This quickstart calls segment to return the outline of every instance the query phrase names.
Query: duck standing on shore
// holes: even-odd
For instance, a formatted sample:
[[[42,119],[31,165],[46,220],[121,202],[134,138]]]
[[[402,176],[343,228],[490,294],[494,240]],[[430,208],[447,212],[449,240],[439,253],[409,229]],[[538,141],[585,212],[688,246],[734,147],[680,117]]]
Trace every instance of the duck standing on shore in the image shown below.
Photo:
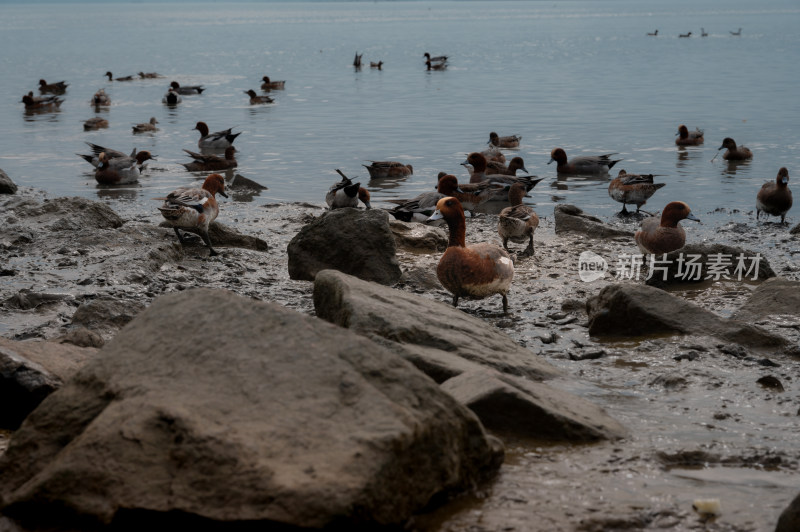
[[[793,202],[791,190],[788,188],[789,176],[787,168],[781,167],[775,180],[763,184],[757,195],[756,202],[757,221],[762,212],[768,215],[781,216],[781,224],[785,223],[785,215],[791,207]]]
[[[437,202],[436,210],[429,220],[444,219],[448,226],[449,234],[448,247],[440,259],[437,268],[437,276],[442,285],[453,294],[452,305],[457,306],[460,296],[481,299],[496,294],[501,294],[504,314],[508,314],[508,305],[507,294],[514,276],[514,266],[509,253],[494,244],[480,243],[466,246],[465,242],[466,222],[463,208],[455,197],[444,197]]]
[[[188,187],[179,188],[170,193],[164,198],[153,198],[165,201],[159,209],[164,218],[173,228],[181,244],[185,243],[179,229],[192,232],[198,233],[210,250],[210,255],[215,256],[219,254],[213,249],[208,233],[209,224],[219,215],[219,207],[215,197],[217,193],[227,198],[223,177],[216,173],[208,176],[203,183],[202,188]]]
[[[634,236],[635,241],[643,254],[662,254],[671,252],[682,248],[685,243],[685,230],[677,223],[684,219],[700,222],[698,218],[694,216],[687,204],[679,201],[675,201],[666,205],[662,212],[661,217],[649,217],[642,221],[641,226]]]
[[[723,142],[718,151],[727,148],[726,152],[723,155],[723,159],[731,161],[739,161],[752,159],[753,155],[750,149],[744,146],[737,146],[735,141],[731,138],[728,137],[723,140]]]
[[[528,245],[521,256],[532,256],[534,252],[533,235],[539,224],[539,217],[530,206],[523,204],[523,198],[527,195],[524,185],[518,183],[511,186],[508,195],[511,206],[505,208],[500,212],[498,222],[498,233],[502,240],[504,249],[510,252],[508,245],[509,240],[516,243],[523,243],[528,240]]]
[[[624,169],[619,172],[618,176],[611,181],[608,188],[608,194],[614,200],[623,204],[621,214],[627,215],[626,203],[636,204],[636,214],[640,211],[641,206],[660,188],[666,185],[662,183],[655,184],[653,180],[654,174],[648,174],[644,175],[636,174],[627,174]]]

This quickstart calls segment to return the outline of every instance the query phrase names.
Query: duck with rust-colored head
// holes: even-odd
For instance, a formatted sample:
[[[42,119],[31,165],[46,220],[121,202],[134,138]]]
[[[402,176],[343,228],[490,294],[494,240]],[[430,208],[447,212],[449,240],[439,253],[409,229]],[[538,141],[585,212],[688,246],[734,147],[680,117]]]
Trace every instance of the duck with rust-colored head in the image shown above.
[[[250,89],[251,90],[244,91],[250,98],[249,103],[252,105],[273,103],[274,99],[269,96],[265,95],[257,95],[254,90]]]
[[[498,222],[498,233],[502,240],[504,249],[510,252],[508,245],[509,240],[516,243],[523,243],[527,241],[528,245],[522,253],[523,256],[532,256],[534,252],[533,235],[539,224],[539,217],[530,206],[523,204],[523,198],[527,195],[524,185],[518,183],[511,186],[508,195],[511,206],[505,208],[500,212]]]
[[[556,148],[551,151],[551,159],[547,164],[557,161],[557,172],[560,174],[583,175],[588,174],[592,175],[605,174],[620,160],[613,160],[609,158],[616,153],[613,153],[595,156],[583,156],[575,157],[569,160],[565,152],[562,148]]]
[[[277,80],[275,81],[271,80],[269,76],[263,76],[262,79],[263,82],[260,88],[265,91],[274,90],[283,90],[285,87],[285,80]]]
[[[466,160],[460,164],[464,166],[472,166],[470,184],[479,183],[486,181],[494,185],[499,185],[505,187],[496,191],[491,200],[500,201],[504,201],[508,200],[508,191],[511,186],[516,183],[520,183],[525,186],[526,192],[532,190],[542,179],[535,176],[516,176],[500,174],[490,174],[487,172],[488,166],[488,161],[482,153],[474,152],[468,155]]]
[[[104,128],[108,128],[109,124],[108,120],[101,117],[93,117],[88,119],[84,122],[83,126],[86,131],[99,129]]]
[[[189,163],[181,163],[189,171],[217,171],[235,168],[238,164],[234,155],[237,149],[233,146],[226,148],[224,158],[213,154],[202,154],[183,149],[193,160]]]
[[[693,131],[689,131],[685,125],[680,125],[676,134],[679,137],[674,140],[677,146],[693,146],[701,144],[704,142],[704,131],[697,128]]]
[[[756,204],[757,220],[762,212],[768,215],[781,216],[781,224],[785,223],[785,215],[791,207],[793,202],[791,190],[788,188],[789,176],[787,168],[781,167],[775,180],[763,184],[757,195]]]
[[[521,136],[517,135],[505,136],[500,136],[494,131],[490,133],[490,137],[489,144],[501,148],[518,148],[521,140]]]
[[[164,218],[173,228],[181,244],[185,243],[179,229],[199,234],[209,249],[212,256],[219,254],[213,249],[208,233],[209,224],[219,215],[219,208],[215,195],[218,193],[226,198],[224,179],[221,175],[216,173],[208,176],[203,183],[202,188],[190,187],[181,187],[168,194],[165,198],[153,198],[165,201],[159,209]]]
[[[744,146],[737,146],[735,140],[729,137],[724,139],[722,144],[718,150],[727,149],[723,155],[723,159],[731,161],[739,161],[752,159],[753,155],[750,149]]]
[[[137,182],[144,165],[145,161],[152,159],[150,152],[144,150],[139,152],[133,157],[120,157],[110,158],[105,152],[101,152],[98,156],[98,163],[95,170],[95,178],[98,183],[104,185],[112,185],[129,184]]]
[[[661,217],[649,217],[642,221],[641,227],[635,234],[634,238],[640,250],[645,254],[665,254],[679,249],[684,246],[686,237],[684,229],[677,224],[683,219],[687,219],[699,222],[698,218],[694,216],[687,204],[679,201],[675,201],[666,205],[662,212]]]
[[[386,178],[396,178],[405,177],[413,174],[413,168],[411,164],[405,164],[395,161],[371,161],[370,165],[363,165],[368,171],[371,179]]]
[[[442,285],[453,294],[452,306],[457,306],[460,296],[480,299],[497,294],[501,294],[504,314],[508,314],[508,305],[507,294],[514,276],[514,265],[508,252],[498,246],[488,243],[480,243],[466,246],[465,242],[466,222],[463,208],[455,197],[444,197],[437,202],[436,210],[429,220],[444,219],[448,226],[449,232],[448,246],[437,266],[437,276]]]
[[[39,79],[39,90],[41,93],[62,94],[65,92],[68,85],[65,81],[61,81],[48,84],[44,79]]]
[[[618,176],[611,181],[608,188],[608,194],[614,200],[623,204],[623,208],[620,214],[628,214],[626,207],[627,203],[635,204],[637,208],[636,213],[657,190],[666,184],[662,183],[655,184],[653,180],[654,174],[627,174],[624,169],[619,172]]]

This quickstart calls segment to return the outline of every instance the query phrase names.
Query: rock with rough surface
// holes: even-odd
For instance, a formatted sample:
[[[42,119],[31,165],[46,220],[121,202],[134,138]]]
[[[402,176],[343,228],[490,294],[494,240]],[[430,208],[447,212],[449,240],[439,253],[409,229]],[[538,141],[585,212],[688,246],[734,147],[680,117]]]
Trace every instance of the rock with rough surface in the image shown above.
[[[125,301],[103,297],[81,304],[72,316],[72,326],[81,326],[94,331],[117,331],[123,327],[145,308],[143,304],[137,302]]]
[[[48,397],[27,419],[0,460],[0,505],[5,516],[37,525],[80,528],[112,523],[135,530],[243,529],[273,530],[282,526],[351,530],[401,524],[440,495],[471,488],[496,472],[502,460],[502,444],[486,434],[476,417],[410,364],[356,334],[274,304],[257,301],[220,290],[196,289],[162,296],[115,337],[64,386]]]
[[[784,338],[772,334],[759,327],[731,319],[724,319],[711,312],[660,289],[644,285],[628,284],[608,285],[597,295],[587,301],[587,311],[589,318],[589,333],[593,336],[640,336],[669,333],[696,334],[715,337],[728,341],[751,347],[776,348],[785,346],[787,342]]]
[[[531,438],[539,440],[585,442],[607,439],[619,439],[626,435],[624,427],[601,408],[576,396],[543,383],[533,382],[487,370],[480,370],[463,373],[442,383],[442,388],[478,415],[485,428],[501,435],[509,434],[516,437]]]
[[[798,495],[780,515],[774,532],[796,532],[800,531],[800,495]]]
[[[733,318],[744,320],[752,320],[761,318],[771,315],[783,315],[800,316],[800,282],[779,278],[772,278],[758,286],[744,305],[734,313]]]
[[[380,209],[363,210],[352,208],[344,208],[326,212],[302,229],[291,241],[288,246],[288,266],[290,278],[297,280],[313,280],[319,271],[333,269],[367,280],[389,285],[396,283],[402,274],[396,256],[396,244],[389,225],[388,214]]]
[[[2,169],[0,169],[0,194],[14,194],[18,189],[18,187]]]
[[[251,236],[240,233],[233,229],[214,220],[209,226],[208,233],[210,239],[213,245],[224,247],[233,247],[245,249],[250,249],[258,251],[268,251],[268,244],[264,240]],[[180,228],[184,231],[200,235],[199,232],[190,228]],[[194,244],[202,248],[206,248],[205,243],[198,239]],[[173,226],[166,222],[163,222],[158,226],[171,229]],[[190,246],[193,242],[187,242]]]
[[[645,264],[649,269],[654,266],[646,284],[658,287],[676,283],[691,282],[701,282],[711,280],[735,280],[762,281],[775,276],[774,272],[766,258],[759,256],[754,252],[742,248],[718,244],[687,244],[679,250],[667,254],[666,259],[661,255],[648,255],[645,260]]]
[[[317,316],[368,337],[406,358],[436,381],[440,383],[463,372],[489,366],[501,372],[541,380],[551,378],[560,374],[557,369],[491,326],[443,302],[434,301],[417,295],[367,282],[333,270],[318,272],[314,285],[314,303]]]
[[[621,230],[605,223],[598,218],[586,214],[579,208],[573,205],[556,205],[554,209],[555,229],[556,234],[567,232],[572,232],[581,233],[593,238],[605,238],[628,237],[633,238],[633,233],[629,231]]]
[[[417,252],[431,252],[442,251],[447,248],[448,240],[448,236],[444,228],[417,223],[413,223],[396,220],[390,220],[390,226],[398,247]]]
[[[85,349],[73,346],[41,341],[14,341],[0,337],[0,406],[0,427],[13,429],[17,428],[25,417],[48,395],[57,389],[96,353],[96,349]]]

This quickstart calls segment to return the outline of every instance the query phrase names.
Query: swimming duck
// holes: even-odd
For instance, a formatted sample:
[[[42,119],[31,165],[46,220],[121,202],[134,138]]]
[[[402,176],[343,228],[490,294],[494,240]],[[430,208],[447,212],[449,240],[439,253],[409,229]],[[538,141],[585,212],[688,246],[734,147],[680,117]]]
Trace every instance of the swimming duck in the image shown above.
[[[44,93],[63,94],[68,86],[68,85],[65,81],[61,81],[53,83],[48,84],[44,79],[39,79],[39,92]]]
[[[619,172],[618,176],[611,181],[608,188],[608,193],[611,198],[624,205],[620,214],[628,214],[626,207],[627,203],[635,204],[637,208],[636,213],[657,190],[665,185],[665,183],[654,184],[653,180],[654,174],[648,174],[644,175],[636,174],[627,174],[624,169]]]
[[[105,153],[108,159],[122,158],[134,158],[137,154],[136,148],[134,148],[130,155],[118,150],[108,148],[88,142],[85,143],[91,148],[92,155],[77,154],[77,155],[96,167],[99,162],[99,156],[101,153]],[[145,151],[150,157],[148,158],[152,158],[155,156],[150,155],[150,152]]]
[[[704,132],[698,128],[690,132],[685,125],[680,125],[676,134],[678,137],[675,141],[676,145],[681,146],[692,146],[702,144],[704,141]]]
[[[650,217],[643,220],[640,228],[635,234],[634,238],[639,248],[643,254],[662,254],[674,251],[684,246],[685,242],[685,230],[677,224],[680,220],[687,219],[700,222],[698,218],[693,215],[688,205],[684,202],[677,201],[667,204],[662,212],[660,219],[656,217]]]
[[[658,29],[657,29],[653,32],[650,32],[646,34],[649,36],[657,36],[658,34]]]
[[[422,55],[426,58],[426,62],[437,63],[442,63],[447,61],[448,57],[444,55],[442,56],[431,57],[429,53],[427,52]]]
[[[472,169],[470,183],[479,183],[487,181],[491,184],[505,186],[505,188],[496,190],[491,199],[495,201],[506,201],[508,198],[508,191],[509,187],[516,183],[522,183],[528,192],[537,185],[543,178],[537,178],[534,176],[514,176],[502,174],[487,174],[487,161],[485,157],[482,153],[474,152],[469,154],[466,160],[460,164],[464,166],[471,165]]]
[[[200,121],[196,123],[196,125],[194,129],[199,131],[201,135],[200,139],[198,141],[198,146],[202,149],[223,149],[231,146],[237,136],[241,134],[241,132],[233,134],[230,128],[212,133],[209,133],[209,128],[205,122]]]
[[[357,208],[359,200],[362,201],[367,209],[371,208],[369,192],[358,183],[354,183],[340,172],[339,172],[343,179],[331,186],[326,195],[326,202],[331,210],[346,207]]]
[[[138,74],[141,79],[149,79],[162,78],[165,77],[155,72],[147,73],[143,72],[139,72]]]
[[[413,169],[412,165],[393,161],[371,161],[371,166],[363,165],[368,171],[371,179],[386,178],[394,178],[405,177],[413,174]]]
[[[102,128],[108,128],[109,124],[108,120],[100,117],[95,117],[88,119],[84,122],[83,126],[86,131],[92,130],[96,130]]]
[[[268,76],[263,76],[262,79],[263,82],[260,89],[267,91],[268,90],[283,90],[285,87],[285,80],[276,81],[272,81]]]
[[[155,125],[159,123],[155,117],[151,117],[148,123],[140,123],[133,126],[132,125],[133,133],[151,132],[159,130]]]
[[[182,102],[182,98],[179,93],[170,87],[167,92],[162,98],[162,102],[169,105],[174,105],[178,104]]]
[[[104,89],[99,89],[92,97],[91,103],[96,106],[109,106],[111,103],[110,97],[106,94]]]
[[[490,145],[488,148],[480,152],[487,160],[487,162],[495,162],[503,164],[506,164],[506,158],[502,151],[498,148]]]
[[[108,158],[105,152],[101,152],[98,157],[98,162],[95,173],[95,178],[99,184],[109,185],[130,184],[137,181],[140,175],[140,171],[143,166],[145,161],[152,158],[147,150],[136,153],[136,157]]]
[[[701,37],[707,37],[708,35],[708,34],[701,26]]]
[[[692,33],[690,30],[688,33],[684,34],[679,34],[679,38],[687,38],[691,37]]]
[[[474,212],[479,206],[504,194],[507,196],[510,185],[506,183],[500,183],[487,180],[477,183],[459,184],[456,177],[451,174],[444,174],[440,173],[437,189],[442,196],[452,196],[459,200],[463,209],[470,212],[474,217]]]
[[[775,181],[767,182],[763,184],[757,195],[756,202],[757,221],[762,212],[768,215],[780,216],[782,225],[785,221],[785,216],[792,205],[792,194],[788,186],[789,177],[787,168],[783,167],[779,171]]]
[[[182,95],[201,94],[205,89],[202,85],[185,86],[181,86],[177,81],[173,81],[170,83],[170,87],[180,94]]]
[[[135,78],[131,75],[128,76],[118,77],[117,76],[116,81],[131,81]],[[105,74],[109,79],[109,81],[114,81],[113,74],[109,71],[108,70]]]
[[[453,294],[452,306],[456,306],[460,297],[469,297],[479,299],[496,294],[501,294],[504,314],[508,313],[507,293],[510,287],[514,273],[514,266],[508,252],[491,243],[478,243],[467,247],[465,243],[466,224],[464,211],[458,199],[451,197],[444,197],[437,202],[436,210],[429,220],[444,219],[448,225],[449,233],[448,247],[440,259],[437,268],[437,276],[442,285]]]
[[[606,174],[615,164],[621,160],[611,160],[610,157],[616,153],[613,153],[595,156],[581,156],[568,160],[565,151],[561,148],[556,148],[551,151],[551,159],[547,164],[557,161],[557,172],[563,174]]]
[[[254,90],[250,89],[251,90],[243,91],[251,97],[249,101],[251,105],[273,103],[274,99],[268,96],[264,95],[257,95]]]
[[[747,160],[753,157],[751,150],[743,146],[738,147],[733,139],[728,137],[724,139],[722,145],[717,151],[724,149],[722,148],[727,148],[726,152],[723,155],[723,159],[728,160]]]
[[[528,172],[524,165],[524,160],[520,157],[517,156],[512,158],[507,165],[496,161],[487,160],[486,167],[486,173],[493,175],[503,175],[516,176],[517,171],[521,170],[526,173]],[[470,176],[474,169],[469,168]]]
[[[730,34],[734,36],[740,36],[742,31],[742,30],[741,26],[736,32],[732,31],[730,31]]]
[[[523,198],[527,195],[524,185],[518,183],[511,186],[508,195],[511,206],[505,208],[500,212],[498,222],[498,233],[502,240],[504,249],[510,252],[507,244],[509,240],[516,243],[522,243],[528,240],[528,245],[522,253],[523,256],[532,256],[534,252],[533,235],[539,224],[539,217],[530,206],[523,204]]]
[[[224,158],[211,154],[202,154],[183,149],[193,160],[191,163],[181,163],[188,171],[218,171],[236,167],[238,164],[234,156],[236,149],[233,145],[225,149]]]
[[[430,61],[426,61],[426,66],[428,71],[434,70],[435,71],[441,71],[446,69],[448,64],[444,63],[433,63]]]
[[[362,65],[362,58],[363,54],[359,54],[356,51],[354,59],[353,64],[353,65],[356,69],[360,69]]]
[[[380,70],[382,70],[382,67],[383,61],[378,61],[380,62],[370,62],[370,68],[374,68]]]
[[[180,242],[184,245],[184,240],[179,229],[199,233],[210,250],[210,256],[219,255],[213,248],[208,233],[209,224],[218,216],[219,207],[215,197],[217,193],[227,198],[223,177],[216,173],[208,176],[203,183],[202,188],[186,187],[179,188],[170,193],[164,198],[153,198],[164,201],[159,210],[167,222],[171,224]]]
[[[25,104],[26,110],[41,109],[41,110],[48,109],[57,109],[64,100],[60,99],[56,96],[42,97],[34,97],[32,91],[23,96],[21,102]]]
[[[501,137],[495,132],[491,132],[490,137],[489,144],[497,147],[504,148],[518,148],[521,140],[521,136],[517,135],[505,136]]]

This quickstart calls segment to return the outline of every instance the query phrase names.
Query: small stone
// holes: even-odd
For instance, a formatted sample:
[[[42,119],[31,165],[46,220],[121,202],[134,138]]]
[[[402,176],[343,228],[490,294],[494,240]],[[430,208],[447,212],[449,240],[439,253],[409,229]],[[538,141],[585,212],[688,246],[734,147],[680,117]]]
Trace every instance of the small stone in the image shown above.
[[[784,388],[780,380],[773,376],[769,375],[759,378],[756,382],[765,388],[771,389],[779,392],[783,392]]]

